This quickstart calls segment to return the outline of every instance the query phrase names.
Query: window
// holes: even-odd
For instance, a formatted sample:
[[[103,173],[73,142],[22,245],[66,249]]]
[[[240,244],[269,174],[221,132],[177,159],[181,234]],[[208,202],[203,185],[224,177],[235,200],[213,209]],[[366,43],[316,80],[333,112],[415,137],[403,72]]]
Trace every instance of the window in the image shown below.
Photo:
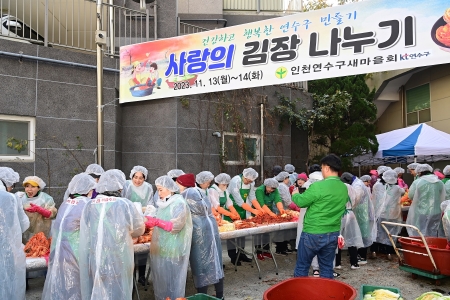
[[[259,165],[260,163],[259,159],[260,147],[260,135],[252,134],[244,134],[238,135],[235,133],[225,132],[223,135],[223,155],[225,159],[225,164],[230,165]]]
[[[413,125],[426,122],[431,121],[430,100],[430,91],[429,84],[425,84],[408,90],[406,90],[406,94],[407,126]]]
[[[31,117],[0,115],[0,161],[13,161],[19,159],[23,161],[34,161],[34,153],[35,119]]]

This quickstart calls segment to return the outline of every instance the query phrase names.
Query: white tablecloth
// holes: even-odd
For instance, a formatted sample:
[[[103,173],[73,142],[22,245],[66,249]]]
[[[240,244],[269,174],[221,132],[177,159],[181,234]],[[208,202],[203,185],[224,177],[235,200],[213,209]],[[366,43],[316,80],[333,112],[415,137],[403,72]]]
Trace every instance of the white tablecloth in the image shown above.
[[[285,223],[265,225],[260,226],[246,229],[243,229],[219,233],[220,239],[224,240],[229,239],[260,234],[267,233],[284,230],[297,228],[297,222],[287,222]]]

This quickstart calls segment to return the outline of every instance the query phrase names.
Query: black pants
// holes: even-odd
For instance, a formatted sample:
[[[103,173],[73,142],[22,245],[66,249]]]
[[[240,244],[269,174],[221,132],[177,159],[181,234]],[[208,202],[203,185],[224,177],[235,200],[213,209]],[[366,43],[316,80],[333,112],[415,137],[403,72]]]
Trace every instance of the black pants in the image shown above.
[[[224,284],[224,278],[220,279],[218,283],[214,284],[216,295],[215,297],[221,299],[223,298]],[[200,293],[207,294],[208,286],[203,287],[197,288],[197,292]]]
[[[348,250],[350,258],[350,264],[352,265],[356,265],[358,262],[358,257],[357,259],[358,252],[356,247],[348,247]],[[337,266],[341,265],[341,249],[339,249],[337,254],[336,255],[335,265]]]
[[[236,247],[230,240],[227,240],[226,244],[227,242],[228,255],[233,263],[236,261],[238,249]],[[235,242],[240,248],[244,249],[245,247],[245,237],[240,237],[242,238],[237,238],[236,237]]]
[[[286,252],[284,251],[288,250],[288,245],[289,241],[285,241],[283,242],[275,242],[276,248],[276,252]]]
[[[359,248],[358,250],[358,254],[362,259],[366,260],[367,258],[367,251],[368,247],[364,248]]]

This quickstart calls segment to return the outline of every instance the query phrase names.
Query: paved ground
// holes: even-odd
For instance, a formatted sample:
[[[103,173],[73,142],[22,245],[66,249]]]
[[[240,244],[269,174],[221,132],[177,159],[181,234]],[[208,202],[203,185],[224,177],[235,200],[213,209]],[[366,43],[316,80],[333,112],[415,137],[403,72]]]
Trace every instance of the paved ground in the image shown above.
[[[399,289],[406,300],[413,300],[423,293],[435,289],[439,289],[447,293],[450,292],[450,278],[442,280],[441,286],[435,286],[433,280],[427,278],[421,277],[417,279],[412,279],[410,274],[398,269],[398,263],[395,261],[389,261],[383,257],[378,258],[374,260],[369,260],[367,265],[363,266],[358,270],[351,270],[345,250],[342,254],[343,270],[336,270],[342,275],[338,280],[349,284],[359,291],[362,284],[369,285],[386,286],[395,287]],[[287,256],[275,256],[279,269],[278,275],[275,274],[275,268],[273,262],[268,260],[260,263],[262,274],[262,279],[258,279],[258,272],[256,267],[252,268],[250,263],[243,263],[242,266],[238,266],[237,272],[234,271],[234,266],[230,263],[225,250],[223,254],[225,267],[225,298],[228,300],[259,300],[263,299],[263,293],[271,286],[281,281],[292,277],[296,259],[295,254],[291,254]],[[26,293],[27,299],[40,299],[44,282],[44,278],[30,280],[30,290]],[[139,292],[142,300],[154,300],[152,286],[148,290],[144,292],[143,287],[139,287]],[[196,293],[193,284],[192,276],[189,272],[187,282],[186,295],[192,295]],[[209,294],[214,295],[213,287],[210,287]],[[302,296],[297,299],[307,299]]]

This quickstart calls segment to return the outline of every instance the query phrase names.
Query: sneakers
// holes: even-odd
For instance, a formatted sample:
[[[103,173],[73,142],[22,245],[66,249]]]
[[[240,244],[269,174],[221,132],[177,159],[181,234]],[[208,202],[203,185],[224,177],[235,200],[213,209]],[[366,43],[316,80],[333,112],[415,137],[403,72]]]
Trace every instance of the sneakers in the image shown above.
[[[333,272],[333,277],[336,278],[340,277],[340,274],[336,272]]]
[[[337,265],[337,267],[336,265],[334,269],[342,269],[342,266],[341,265]]]
[[[359,259],[358,260],[358,264],[364,265],[367,264],[367,260],[365,259],[361,259],[363,258]]]
[[[279,251],[275,252],[276,255],[285,256],[289,255],[288,254],[287,252],[283,251]]]
[[[359,264],[354,264],[356,265],[351,265],[351,269],[353,270],[358,269],[360,268]]]
[[[287,249],[284,251],[288,254],[292,253],[295,251],[288,249]]]
[[[313,270],[313,277],[320,277],[320,271],[318,270]]]
[[[239,257],[239,260],[245,262],[252,262],[252,259],[248,257],[244,254],[241,253]]]
[[[273,256],[269,253],[264,252],[262,255],[265,257],[270,258],[268,259],[273,259]]]
[[[264,254],[258,253],[257,256],[258,260],[264,261],[265,259],[263,255]]]

